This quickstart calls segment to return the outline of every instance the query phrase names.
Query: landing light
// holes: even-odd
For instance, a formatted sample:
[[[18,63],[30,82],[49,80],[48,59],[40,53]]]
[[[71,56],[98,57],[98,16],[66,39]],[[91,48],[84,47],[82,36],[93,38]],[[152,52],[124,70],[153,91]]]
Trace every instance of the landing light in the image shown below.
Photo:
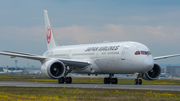
[[[9,58],[16,58],[16,56],[12,56]]]

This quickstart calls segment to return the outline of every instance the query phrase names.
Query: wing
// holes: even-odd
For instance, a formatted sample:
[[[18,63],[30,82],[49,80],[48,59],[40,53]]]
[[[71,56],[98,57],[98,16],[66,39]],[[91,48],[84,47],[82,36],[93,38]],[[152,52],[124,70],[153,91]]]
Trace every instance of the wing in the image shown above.
[[[7,51],[9,52],[3,51],[5,52],[0,52],[0,55],[6,55],[11,57],[12,58],[18,57],[30,59],[42,61],[45,59],[46,59],[46,57],[37,55],[28,54],[16,52]]]
[[[53,59],[51,58],[38,55],[31,54],[18,52],[8,51],[2,51],[4,52],[0,52],[0,55],[6,55],[11,57],[12,58],[19,57],[29,59],[42,61],[46,59]],[[65,64],[74,68],[82,68],[88,65],[89,65],[91,64],[87,61],[80,60],[74,59],[68,59],[56,58],[54,59],[58,59],[58,60],[63,62]]]
[[[174,54],[172,55],[168,55],[164,56],[154,57],[154,60],[165,59],[167,58],[180,56],[180,54]]]

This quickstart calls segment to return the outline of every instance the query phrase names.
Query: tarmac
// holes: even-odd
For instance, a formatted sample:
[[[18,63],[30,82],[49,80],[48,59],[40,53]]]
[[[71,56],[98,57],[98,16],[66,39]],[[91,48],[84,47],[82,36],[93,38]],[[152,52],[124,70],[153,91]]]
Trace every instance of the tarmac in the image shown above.
[[[134,89],[138,90],[136,89],[143,90],[155,90],[172,91],[180,91],[180,86],[178,85],[133,85],[117,84],[95,84],[79,83],[65,84],[67,83],[63,84],[59,84],[54,82],[13,82],[5,81],[1,81],[0,84],[0,86],[8,86],[25,87],[66,87],[83,88],[97,88],[114,89]]]

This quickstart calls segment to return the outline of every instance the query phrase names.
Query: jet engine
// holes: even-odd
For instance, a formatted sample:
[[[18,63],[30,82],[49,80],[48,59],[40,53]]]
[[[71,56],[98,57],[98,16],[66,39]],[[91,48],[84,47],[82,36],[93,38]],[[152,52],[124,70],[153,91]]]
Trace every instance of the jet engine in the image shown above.
[[[52,59],[52,60],[45,61],[42,65],[41,70],[42,74],[48,78],[55,79],[57,79],[63,76],[64,76],[64,74],[66,70],[66,68],[63,62],[60,62],[62,61]]]
[[[146,80],[154,80],[158,79],[161,74],[161,67],[159,65],[155,63],[153,68],[150,70],[144,73],[142,73],[141,72],[140,77]]]

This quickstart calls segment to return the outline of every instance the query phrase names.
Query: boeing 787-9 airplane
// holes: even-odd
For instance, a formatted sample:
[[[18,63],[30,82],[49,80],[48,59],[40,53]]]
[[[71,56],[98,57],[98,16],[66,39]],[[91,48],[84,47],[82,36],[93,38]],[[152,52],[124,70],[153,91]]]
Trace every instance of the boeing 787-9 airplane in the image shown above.
[[[157,57],[153,57],[148,47],[140,43],[128,41],[124,42],[97,43],[95,44],[72,45],[64,46],[58,46],[55,40],[51,25],[48,14],[46,10],[44,10],[45,26],[45,31],[47,43],[47,50],[43,55],[43,56],[31,54],[17,52],[7,51],[0,52],[0,55],[7,55],[13,57],[11,58],[18,57],[30,59],[41,61],[42,65],[41,70],[42,74],[48,78],[53,79],[58,79],[58,83],[62,84],[62,83],[66,82],[67,83],[72,83],[72,79],[71,77],[67,77],[68,73],[92,74],[109,74],[109,77],[104,78],[104,84],[116,84],[118,83],[118,79],[114,77],[114,74],[131,74],[138,73],[137,80],[136,78],[134,82],[137,86],[137,84],[141,85],[142,84],[142,80],[138,78],[142,78],[146,80],[154,80],[158,79],[161,74],[161,68],[158,64],[154,63],[154,60],[163,59],[171,57],[180,56],[180,54],[177,54]]]

